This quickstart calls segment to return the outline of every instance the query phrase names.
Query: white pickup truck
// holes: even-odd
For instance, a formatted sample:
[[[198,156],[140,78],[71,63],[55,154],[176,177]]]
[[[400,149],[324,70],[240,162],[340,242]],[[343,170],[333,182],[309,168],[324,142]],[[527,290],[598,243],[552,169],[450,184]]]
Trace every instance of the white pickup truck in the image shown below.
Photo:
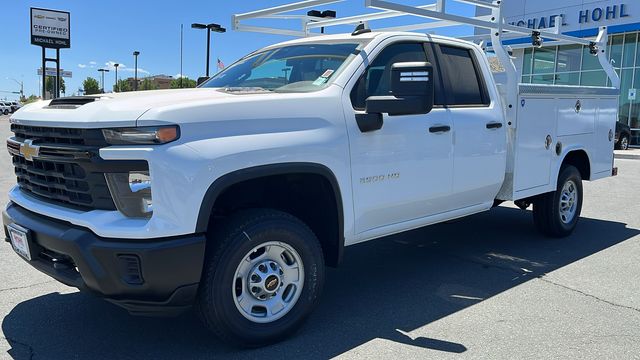
[[[195,89],[149,91],[64,98],[27,105],[10,117],[14,136],[7,141],[19,183],[9,192],[10,202],[3,213],[6,240],[34,267],[68,285],[96,293],[136,314],[176,313],[195,305],[205,324],[223,339],[250,347],[281,340],[298,328],[320,299],[325,267],[339,265],[345,246],[481,212],[509,199],[525,209],[532,203],[534,224],[548,237],[569,236],[579,220],[583,196],[582,183],[613,175],[613,134],[618,110],[616,88],[518,85],[517,103],[508,103],[495,82],[484,50],[471,42],[424,34],[359,30],[352,34],[317,36],[274,45],[247,55]]]

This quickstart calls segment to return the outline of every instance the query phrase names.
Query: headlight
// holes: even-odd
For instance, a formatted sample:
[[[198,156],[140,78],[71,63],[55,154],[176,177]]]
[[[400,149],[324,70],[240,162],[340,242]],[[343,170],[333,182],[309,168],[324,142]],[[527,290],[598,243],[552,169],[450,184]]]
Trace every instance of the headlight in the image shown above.
[[[152,215],[153,210],[152,206],[151,185],[151,179],[148,171],[133,171],[126,173],[109,173],[105,174],[107,184],[117,209],[127,217],[148,218]]]
[[[179,138],[179,127],[176,125],[171,125],[169,126],[141,127],[135,128],[121,128],[103,129],[102,131],[106,141],[110,144],[114,145],[131,144],[164,144],[175,140]]]

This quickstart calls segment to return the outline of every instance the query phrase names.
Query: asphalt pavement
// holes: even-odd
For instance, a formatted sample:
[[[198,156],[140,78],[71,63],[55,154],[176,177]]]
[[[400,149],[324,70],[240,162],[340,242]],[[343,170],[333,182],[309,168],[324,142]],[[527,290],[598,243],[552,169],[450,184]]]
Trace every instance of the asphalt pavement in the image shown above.
[[[347,359],[377,358],[560,359],[640,359],[640,160],[615,160],[621,174],[617,177],[585,184],[585,201],[582,217],[574,234],[569,238],[558,240],[545,239],[534,230],[531,213],[506,205],[482,214],[347,248],[343,265],[337,269],[329,269],[321,304],[298,334],[285,342],[256,350],[243,350],[230,347],[210,335],[191,312],[176,318],[133,318],[124,310],[93,296],[62,285],[33,269],[15,254],[8,243],[0,243],[0,358],[33,359],[137,359],[287,358],[318,359],[337,357]],[[6,193],[15,181],[9,155],[0,149],[0,201],[6,203]],[[0,139],[9,136],[7,116],[0,116]]]

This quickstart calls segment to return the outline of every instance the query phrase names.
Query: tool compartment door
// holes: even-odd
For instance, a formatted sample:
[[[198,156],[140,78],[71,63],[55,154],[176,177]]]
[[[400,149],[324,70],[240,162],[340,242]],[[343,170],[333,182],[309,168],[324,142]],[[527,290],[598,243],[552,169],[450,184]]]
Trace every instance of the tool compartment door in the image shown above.
[[[614,152],[613,153],[614,144],[613,137],[615,137],[615,127],[618,116],[618,103],[617,98],[610,96],[608,97],[603,97],[597,100],[599,105],[596,118],[595,129],[593,137],[592,180],[598,179],[604,177],[610,176],[612,171]]]
[[[551,163],[553,152],[552,146],[556,136],[557,109],[555,98],[543,98],[521,97],[518,112],[518,119],[515,150],[514,185],[514,193],[549,185],[550,181]]]

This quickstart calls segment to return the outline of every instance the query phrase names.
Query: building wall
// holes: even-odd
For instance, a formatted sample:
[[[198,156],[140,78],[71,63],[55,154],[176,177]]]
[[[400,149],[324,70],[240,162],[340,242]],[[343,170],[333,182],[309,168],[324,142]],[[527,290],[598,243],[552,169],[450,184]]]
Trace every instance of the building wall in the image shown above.
[[[142,83],[145,79],[149,79],[156,88],[157,89],[170,89],[171,82],[173,77],[163,76],[152,76],[145,78],[138,78],[138,89],[141,89]],[[127,78],[126,80],[129,84],[131,89],[134,89],[135,78]]]
[[[632,144],[640,146],[640,95],[637,99],[632,96],[640,86],[640,0],[503,0],[503,10],[507,22],[520,26],[536,29],[546,29],[559,26],[561,33],[586,38],[594,38],[597,34],[600,26],[607,26],[610,33],[608,47],[609,57],[622,80],[620,100],[619,121],[632,126]],[[597,59],[588,53],[588,48],[580,45],[544,46],[539,49],[532,48],[528,36],[504,41],[514,48],[515,63],[525,83],[594,86],[612,86]],[[483,10],[479,10],[478,15],[482,14]]]
[[[634,0],[623,1],[619,0],[504,0],[503,10],[507,21],[522,26],[533,28],[550,28],[557,23],[561,24],[562,32],[591,30],[603,25],[611,26],[629,24],[640,16],[640,1]]]

